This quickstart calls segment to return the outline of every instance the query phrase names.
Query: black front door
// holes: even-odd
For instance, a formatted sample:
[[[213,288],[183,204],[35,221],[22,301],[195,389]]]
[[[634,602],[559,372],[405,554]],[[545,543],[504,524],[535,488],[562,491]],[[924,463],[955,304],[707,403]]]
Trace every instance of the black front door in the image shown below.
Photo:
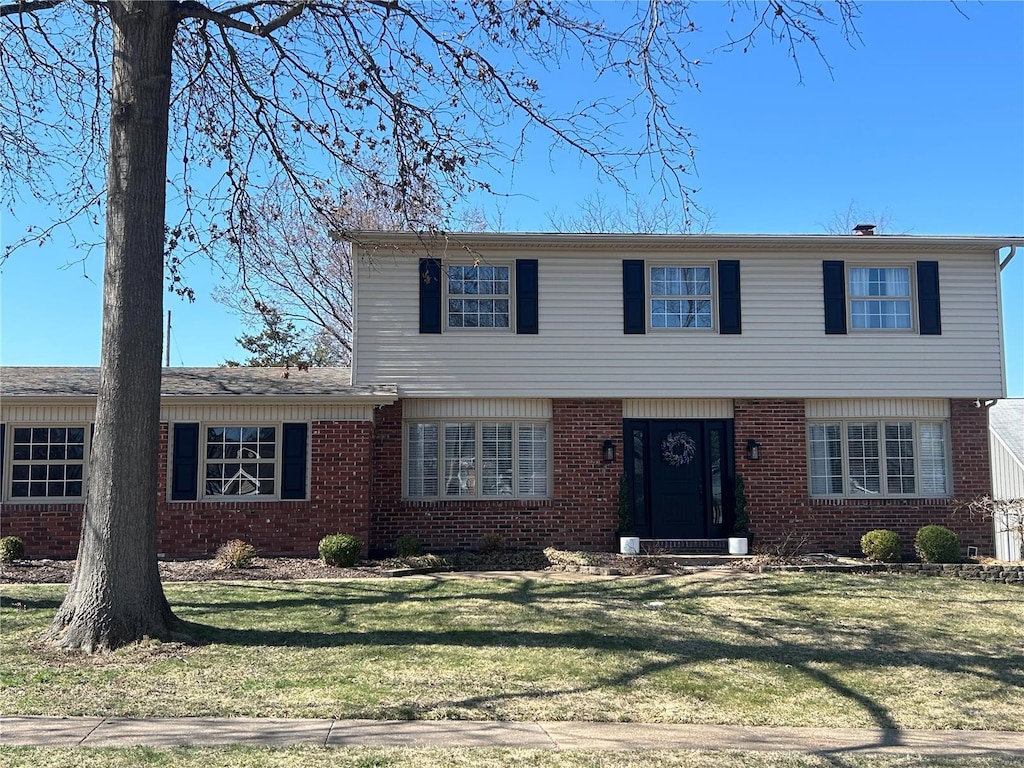
[[[731,522],[732,492],[732,447],[731,422],[727,420],[652,420],[627,420],[625,424],[626,466],[631,508],[635,532],[641,536],[659,539],[690,539],[719,538],[725,535]]]
[[[650,431],[650,443],[651,521],[653,538],[676,539],[705,538],[707,532],[702,469],[705,455],[699,422],[683,421],[652,421]]]

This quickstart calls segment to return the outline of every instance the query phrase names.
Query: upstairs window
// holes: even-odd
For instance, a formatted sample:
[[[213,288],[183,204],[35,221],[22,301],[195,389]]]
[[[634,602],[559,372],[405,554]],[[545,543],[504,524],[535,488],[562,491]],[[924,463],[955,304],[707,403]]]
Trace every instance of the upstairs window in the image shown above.
[[[912,329],[912,301],[910,268],[906,267],[883,268],[875,267],[850,267],[849,274],[850,308],[851,324],[853,329]]]
[[[511,279],[509,266],[474,265],[452,265],[447,268],[447,326],[452,329],[473,328],[510,328]]]
[[[670,328],[697,328],[710,329],[713,325],[713,314],[712,271],[710,266],[651,266],[650,271],[650,325],[651,329]]]
[[[48,500],[67,499],[80,500],[84,494],[86,454],[86,445],[88,430],[85,426],[62,426],[13,427],[12,431],[10,471],[10,499],[15,500]]]

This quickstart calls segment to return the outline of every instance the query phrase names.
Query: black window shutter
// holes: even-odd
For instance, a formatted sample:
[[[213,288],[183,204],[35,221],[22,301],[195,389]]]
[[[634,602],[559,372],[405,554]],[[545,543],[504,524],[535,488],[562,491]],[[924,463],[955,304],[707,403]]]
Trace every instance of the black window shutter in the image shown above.
[[[309,426],[305,423],[287,423],[283,425],[282,448],[282,464],[281,499],[304,499],[306,495],[307,432]]]
[[[0,422],[0,499],[5,498],[3,480],[4,455],[5,441],[5,425]]]
[[[938,261],[918,261],[917,266],[917,283],[918,297],[919,331],[921,335],[941,335],[941,322]]]
[[[173,447],[171,493],[171,499],[179,501],[194,500],[198,499],[199,433],[200,424],[196,423],[175,423],[173,427]]]
[[[823,265],[824,300],[825,334],[847,334],[847,322],[845,284],[846,280],[844,262],[840,260],[824,260]]]
[[[441,324],[442,312],[441,301],[442,297],[441,274],[441,266],[438,259],[419,259],[420,308],[420,334],[440,334],[442,329]]]
[[[537,334],[539,330],[538,318],[539,310],[538,302],[539,298],[538,281],[538,259],[516,259],[515,266],[516,316],[516,334]]]
[[[724,334],[741,334],[740,269],[740,262],[736,260],[720,260],[718,264],[719,333]]]
[[[644,334],[646,330],[646,306],[645,262],[641,260],[623,260],[623,288],[624,334]]]

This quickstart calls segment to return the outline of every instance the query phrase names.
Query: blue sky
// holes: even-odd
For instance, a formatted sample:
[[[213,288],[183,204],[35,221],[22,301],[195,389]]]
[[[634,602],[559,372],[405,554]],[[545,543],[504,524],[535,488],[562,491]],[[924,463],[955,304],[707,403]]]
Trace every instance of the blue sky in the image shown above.
[[[852,203],[864,210],[888,212],[892,231],[923,235],[947,234],[1024,236],[1024,2],[948,3],[950,2],[869,2],[862,4],[861,41],[851,47],[836,34],[822,40],[831,73],[810,48],[800,52],[801,77],[784,50],[763,40],[749,53],[710,51],[722,38],[721,5],[698,3],[692,14],[705,31],[691,40],[690,56],[709,62],[700,69],[700,90],[681,94],[678,112],[696,135],[698,203],[713,214],[712,231],[719,233],[823,233],[825,223]],[[94,365],[99,362],[102,256],[93,253],[82,265],[67,242],[59,239],[43,247],[19,251],[4,265],[0,286],[0,361],[5,365]],[[542,231],[551,229],[551,215],[576,213],[580,203],[598,190],[611,205],[625,204],[623,191],[598,181],[591,167],[549,147],[541,135],[533,134],[523,159],[494,183],[511,197],[480,201],[493,223],[506,230]],[[193,305],[168,294],[165,308],[172,310],[172,365],[214,365],[241,354],[234,341],[245,326],[209,295],[222,277],[214,266],[196,262],[187,275],[198,296]],[[1024,248],[1002,275],[1009,395],[1024,396]],[[46,211],[28,202],[12,213],[4,210],[0,238],[9,243],[29,224],[45,221]],[[596,86],[559,72],[564,94],[583,95]],[[642,200],[652,196],[650,179],[641,174],[630,182],[631,193]]]

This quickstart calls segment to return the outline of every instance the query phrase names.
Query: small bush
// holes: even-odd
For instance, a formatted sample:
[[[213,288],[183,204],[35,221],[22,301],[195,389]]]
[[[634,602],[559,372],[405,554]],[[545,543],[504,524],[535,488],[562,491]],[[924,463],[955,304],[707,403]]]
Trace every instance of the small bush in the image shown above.
[[[395,546],[396,556],[400,558],[417,557],[423,554],[423,546],[419,539],[410,535],[402,535],[396,541]]]
[[[0,541],[0,562],[7,563],[12,563],[19,559],[23,558],[25,550],[24,542],[17,536],[5,536]]]
[[[252,566],[256,553],[256,548],[242,540],[237,539],[229,541],[218,549],[215,559],[226,568],[232,569],[241,568],[248,568]]]
[[[915,552],[923,562],[932,563],[955,563],[961,561],[959,536],[945,526],[935,525],[928,525],[919,529],[916,535],[914,544]]]
[[[494,533],[490,533],[483,536],[479,545],[479,551],[486,554],[502,552],[506,549],[506,543],[504,539],[501,535]]]
[[[551,547],[542,551],[552,565],[573,566],[590,566],[599,565],[601,561],[600,556],[595,553],[579,551],[564,551]]]
[[[864,534],[861,539],[861,548],[864,555],[870,560],[891,563],[895,563],[901,560],[902,545],[898,535],[894,531],[883,529],[876,529]]]
[[[319,541],[318,551],[321,558],[327,565],[338,567],[350,567],[355,565],[359,562],[362,546],[360,540],[353,536],[341,533],[326,536]]]

